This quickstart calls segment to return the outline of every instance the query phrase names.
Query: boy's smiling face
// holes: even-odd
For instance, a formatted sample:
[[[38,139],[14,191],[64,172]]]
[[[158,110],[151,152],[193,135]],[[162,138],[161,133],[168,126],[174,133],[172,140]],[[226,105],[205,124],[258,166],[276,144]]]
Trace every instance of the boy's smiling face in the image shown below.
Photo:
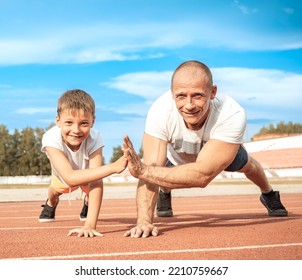
[[[90,136],[90,130],[94,123],[94,118],[90,112],[86,112],[82,109],[77,110],[63,110],[56,118],[57,126],[61,128],[61,132],[63,140],[66,144],[71,150],[76,151],[79,149],[82,142]]]

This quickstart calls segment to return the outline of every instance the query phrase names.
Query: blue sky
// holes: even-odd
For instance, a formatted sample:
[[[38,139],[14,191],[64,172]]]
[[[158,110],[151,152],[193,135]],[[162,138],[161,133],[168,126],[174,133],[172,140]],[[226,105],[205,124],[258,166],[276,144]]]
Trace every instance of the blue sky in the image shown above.
[[[151,1],[129,0],[44,1],[34,0],[19,1],[15,0],[6,1],[0,0],[0,96],[1,100],[0,123],[8,127],[10,131],[27,127],[46,127],[55,120],[57,99],[67,89],[80,88],[91,94],[95,100],[97,107],[95,128],[101,131],[105,144],[104,153],[107,163],[111,157],[113,147],[121,145],[123,135],[128,134],[133,141],[136,149],[140,148],[147,110],[155,99],[169,88],[171,75],[174,69],[182,62],[193,59],[206,63],[212,70],[214,77],[214,82],[218,87],[218,93],[232,96],[247,110],[247,121],[246,142],[264,126],[282,121],[302,122],[302,2],[298,0],[263,1],[237,0],[185,0],[155,0]]]

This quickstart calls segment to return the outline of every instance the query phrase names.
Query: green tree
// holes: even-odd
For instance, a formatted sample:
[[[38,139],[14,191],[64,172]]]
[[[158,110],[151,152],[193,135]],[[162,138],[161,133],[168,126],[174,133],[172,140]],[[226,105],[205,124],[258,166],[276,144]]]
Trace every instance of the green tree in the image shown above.
[[[121,146],[118,146],[113,148],[113,154],[110,160],[110,163],[112,163],[119,159],[119,158],[124,155],[123,150]],[[143,159],[143,150],[142,146],[139,150],[138,154],[139,158]]]
[[[6,176],[49,175],[51,171],[50,163],[46,155],[41,152],[42,140],[42,136],[47,129],[38,128],[34,129],[30,128],[26,128],[19,132],[16,128],[12,136],[4,125],[0,125],[0,176]]]
[[[8,157],[9,157],[10,165],[10,176],[16,176],[21,175],[20,172],[20,167],[21,169],[20,162],[21,155],[20,148],[21,136],[19,131],[16,128],[11,138],[10,151]]]
[[[123,151],[121,146],[120,145],[118,146],[113,148],[113,152],[112,156],[110,160],[110,163],[112,163],[119,159],[122,155],[123,157]]]
[[[35,140],[34,130],[31,128],[26,128],[21,131],[20,138],[20,140],[18,154],[19,161],[20,167],[20,175],[26,176],[27,175],[35,175],[37,167],[36,166],[37,163],[35,157],[36,156],[35,149]]]
[[[47,131],[45,129],[37,128],[35,130],[35,139],[36,137],[35,146],[35,151],[37,159],[37,169],[36,174],[39,175],[49,175],[51,172],[51,168],[49,160],[46,155],[46,154],[41,152],[42,142],[42,138],[43,134]]]
[[[0,176],[8,176],[10,171],[9,160],[10,160],[8,156],[9,154],[11,142],[11,136],[6,126],[2,125],[0,125]]]
[[[302,123],[297,123],[289,122],[287,123],[281,122],[275,125],[271,124],[270,123],[268,127],[262,127],[259,132],[254,136],[258,136],[268,134],[298,134],[302,133]]]

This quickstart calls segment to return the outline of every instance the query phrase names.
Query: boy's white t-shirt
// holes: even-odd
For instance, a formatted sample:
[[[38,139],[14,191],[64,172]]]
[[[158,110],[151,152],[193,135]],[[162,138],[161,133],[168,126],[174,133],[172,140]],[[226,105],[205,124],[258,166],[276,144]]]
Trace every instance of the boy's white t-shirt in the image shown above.
[[[80,147],[78,151],[72,151],[64,142],[61,133],[61,129],[57,126],[55,126],[45,132],[42,138],[42,146],[41,151],[47,154],[45,147],[52,147],[61,150],[68,159],[73,169],[85,169],[89,168],[89,156],[94,152],[100,148],[104,146],[102,138],[99,132],[93,128],[91,128],[89,137],[82,142]],[[58,178],[65,184],[66,184],[52,165],[51,164],[52,171],[54,175]]]
[[[182,117],[179,113],[170,90],[157,99],[153,104],[149,110],[147,116],[145,129],[145,133],[165,141],[168,143],[167,152],[167,157],[173,165],[178,165],[196,161],[198,154],[205,143],[210,139],[215,139],[231,143],[242,144],[246,126],[246,115],[244,110],[233,98],[226,96],[217,96],[211,101],[209,114],[205,124],[200,130],[191,130],[187,128]]]

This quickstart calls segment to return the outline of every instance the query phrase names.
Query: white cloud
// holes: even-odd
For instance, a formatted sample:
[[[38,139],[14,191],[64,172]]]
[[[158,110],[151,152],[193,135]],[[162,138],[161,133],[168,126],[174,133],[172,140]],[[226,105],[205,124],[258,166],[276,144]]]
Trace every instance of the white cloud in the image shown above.
[[[60,52],[59,44],[56,44],[47,38],[39,39],[31,38],[33,39],[17,39],[7,40],[0,39],[0,64],[4,65],[19,64],[36,63],[55,62],[56,58],[56,54]]]
[[[283,11],[288,14],[293,14],[294,13],[294,9],[292,8],[287,7],[289,8],[284,8]]]
[[[0,88],[5,89],[12,88],[12,86],[7,84],[0,84]]]
[[[122,24],[110,24],[100,23],[92,25],[65,27],[55,30],[51,29],[45,30],[40,35],[33,31],[29,35],[25,30],[23,36],[11,34],[9,38],[0,38],[0,65],[11,65],[35,63],[81,63],[90,62],[136,60],[142,58],[163,56],[166,51],[192,46],[207,48],[224,48],[250,50],[270,50],[297,49],[302,47],[302,34],[290,32],[282,33],[271,33],[248,30],[249,28],[238,25],[234,28],[234,23],[224,22],[224,20],[214,21],[210,19],[163,22],[143,22],[139,25],[130,23]]]
[[[150,101],[143,101],[145,102],[137,103],[129,103],[125,102],[116,104],[114,106],[110,106],[106,105],[102,106],[98,105],[96,106],[97,110],[100,110],[101,114],[115,113],[117,114],[124,115],[124,119],[129,118],[130,115],[133,115],[141,117],[145,117],[147,113],[149,107],[151,106],[152,102]]]
[[[159,48],[169,48],[173,46],[179,47],[188,44],[184,37],[180,38],[176,31],[171,31],[173,26],[163,26],[157,23],[146,23],[139,26],[135,24],[110,24],[101,23],[92,25],[77,26],[62,28],[58,30],[44,30],[42,34],[25,34],[21,37],[14,38],[12,33],[9,39],[0,39],[0,65],[7,65],[37,63],[81,63],[107,61],[113,61],[136,60],[142,58],[156,58],[164,55]]]
[[[281,70],[261,69],[235,68],[216,68],[212,70],[215,83],[217,83],[219,91],[223,94],[232,96],[236,99],[245,104],[256,106],[267,106],[268,109],[276,107],[293,108],[297,108],[297,104],[302,104],[302,75],[296,73],[280,71]]]
[[[258,9],[256,8],[250,8],[246,6],[241,4],[240,1],[235,0],[234,3],[235,6],[240,9],[241,12],[246,15],[249,14],[253,13],[257,13],[258,11]]]
[[[36,108],[32,107],[29,107],[25,108],[20,108],[14,111],[15,114],[19,114],[32,115],[39,113],[56,113],[56,107],[50,107],[40,108],[42,107]]]
[[[143,97],[148,100],[153,100],[155,99],[169,89],[170,85],[170,81],[172,73],[171,71],[167,71],[161,72],[149,71],[151,72],[142,72],[130,73],[119,76],[114,78],[109,82],[102,84],[108,87],[127,92],[127,93],[137,95]]]

